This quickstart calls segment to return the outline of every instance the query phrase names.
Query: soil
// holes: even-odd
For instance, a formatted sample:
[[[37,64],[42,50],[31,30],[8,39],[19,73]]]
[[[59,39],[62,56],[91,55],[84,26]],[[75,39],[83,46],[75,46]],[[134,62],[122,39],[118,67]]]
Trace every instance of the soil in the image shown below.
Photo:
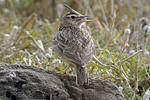
[[[78,86],[77,87],[75,79],[76,80],[75,76],[65,76],[61,74],[52,72],[48,70],[45,70],[41,68],[37,67],[24,65],[12,64],[0,63],[0,100],[124,100],[123,98],[123,94],[121,93],[116,85],[108,81],[99,79],[89,79],[89,85]]]

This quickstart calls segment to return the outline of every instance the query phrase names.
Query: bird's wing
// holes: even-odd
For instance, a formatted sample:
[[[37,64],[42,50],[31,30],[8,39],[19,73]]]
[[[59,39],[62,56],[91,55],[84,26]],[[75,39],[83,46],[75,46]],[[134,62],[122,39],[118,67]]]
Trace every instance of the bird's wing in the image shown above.
[[[53,49],[58,55],[59,56],[62,58],[67,59],[65,60],[70,60],[82,66],[86,65],[91,59],[95,53],[95,49],[93,41],[91,35],[87,32],[83,30],[79,30],[73,31],[70,29],[71,30],[66,29],[68,30],[59,31],[57,35],[54,39],[53,45]],[[72,33],[73,32],[75,33]]]

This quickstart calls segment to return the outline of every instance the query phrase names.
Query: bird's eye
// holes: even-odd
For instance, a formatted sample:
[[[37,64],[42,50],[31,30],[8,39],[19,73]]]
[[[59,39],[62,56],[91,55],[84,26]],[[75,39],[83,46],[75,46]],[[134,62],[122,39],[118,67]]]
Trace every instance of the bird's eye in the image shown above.
[[[76,16],[71,16],[72,19],[76,18],[74,17]]]

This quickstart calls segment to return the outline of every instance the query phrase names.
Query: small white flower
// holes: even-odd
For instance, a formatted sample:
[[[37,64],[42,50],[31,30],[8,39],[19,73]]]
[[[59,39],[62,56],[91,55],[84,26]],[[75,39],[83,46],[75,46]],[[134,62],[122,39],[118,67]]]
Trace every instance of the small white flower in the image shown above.
[[[118,86],[120,87],[118,88],[121,93],[123,89],[123,87],[122,86]]]
[[[5,36],[4,40],[8,43],[9,43],[10,35],[9,34],[5,34]]]
[[[38,40],[37,42],[40,47],[42,50],[43,51],[45,51],[43,44],[41,40]]]
[[[150,90],[148,89],[145,93],[143,97],[143,100],[149,100],[150,96]]]
[[[54,63],[59,63],[60,65],[61,61],[62,60],[56,59],[55,59],[51,62]]]
[[[10,37],[9,42],[12,46],[13,45],[15,38],[16,40],[16,35],[18,31],[18,26],[14,26],[11,33],[10,32]]]
[[[133,55],[135,52],[135,50],[130,50],[129,53],[129,55]]]
[[[129,36],[131,32],[130,29],[125,29],[123,39],[124,43],[128,43],[129,39]]]
[[[145,51],[144,54],[145,58],[146,56],[149,57],[149,51]]]

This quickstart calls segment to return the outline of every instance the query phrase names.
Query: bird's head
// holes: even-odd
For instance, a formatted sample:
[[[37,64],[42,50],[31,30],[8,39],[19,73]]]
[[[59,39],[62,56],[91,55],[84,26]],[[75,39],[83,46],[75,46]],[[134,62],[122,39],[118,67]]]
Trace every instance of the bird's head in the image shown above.
[[[60,25],[60,26],[67,27],[69,26],[80,27],[82,26],[83,22],[90,21],[92,20],[88,20],[84,18],[91,17],[87,15],[83,15],[71,8],[67,5],[63,5],[68,9],[68,12],[65,14],[64,15],[61,20]]]

